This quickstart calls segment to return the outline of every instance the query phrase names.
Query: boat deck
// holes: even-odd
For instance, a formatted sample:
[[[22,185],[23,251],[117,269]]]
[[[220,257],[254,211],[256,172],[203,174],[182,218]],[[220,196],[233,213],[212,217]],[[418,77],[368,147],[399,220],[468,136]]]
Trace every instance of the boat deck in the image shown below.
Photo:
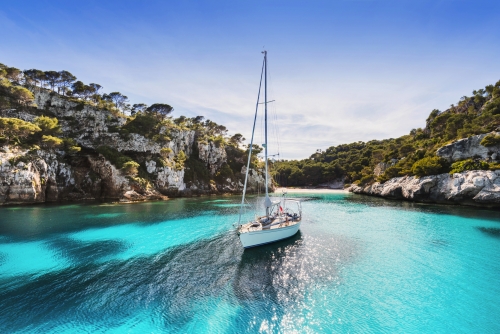
[[[281,218],[277,218],[270,223],[265,225],[261,225],[263,224],[256,222],[250,222],[240,226],[239,231],[239,233],[244,233],[260,231],[264,230],[277,229],[285,227],[292,226],[296,224],[300,221],[300,218],[292,220],[293,219],[288,219],[288,220]]]

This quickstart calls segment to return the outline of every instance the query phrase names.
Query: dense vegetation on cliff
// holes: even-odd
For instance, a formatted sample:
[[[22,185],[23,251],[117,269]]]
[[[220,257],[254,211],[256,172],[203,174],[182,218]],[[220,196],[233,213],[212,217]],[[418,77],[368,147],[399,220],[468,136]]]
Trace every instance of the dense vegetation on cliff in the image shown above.
[[[415,175],[419,176],[436,174],[452,171],[461,171],[469,169],[477,169],[500,168],[494,162],[469,161],[452,164],[436,156],[436,150],[444,145],[469,136],[499,130],[500,126],[500,80],[494,85],[488,85],[484,89],[474,90],[471,96],[464,96],[455,104],[445,111],[433,110],[427,119],[425,128],[412,129],[408,135],[384,140],[374,140],[367,142],[358,142],[330,147],[323,151],[319,150],[307,159],[286,161],[280,161],[274,164],[275,179],[283,186],[296,186],[315,185],[345,178],[346,183],[368,184],[377,181],[383,182],[393,177],[408,175]],[[493,135],[488,135],[481,144],[485,146],[494,145],[500,142],[500,137]],[[378,166],[383,173],[379,175],[374,169]]]
[[[74,163],[80,157],[101,155],[125,175],[137,190],[150,188],[161,183],[163,188],[181,187],[182,181],[194,189],[226,189],[223,184],[232,184],[235,192],[242,177],[241,171],[248,157],[248,151],[243,145],[244,139],[240,133],[229,137],[227,128],[201,116],[189,118],[184,116],[172,117],[173,107],[164,103],[156,103],[149,106],[143,103],[131,104],[127,97],[119,92],[103,93],[103,86],[94,83],[84,84],[68,71],[44,71],[33,69],[23,71],[0,63],[0,147],[5,147],[4,152],[11,152],[12,147],[27,152],[10,159],[12,167],[20,162],[35,162],[45,152],[57,154],[59,160]],[[259,149],[255,149],[252,160],[252,167],[261,167],[262,162],[257,159]],[[94,178],[92,172],[86,176]]]

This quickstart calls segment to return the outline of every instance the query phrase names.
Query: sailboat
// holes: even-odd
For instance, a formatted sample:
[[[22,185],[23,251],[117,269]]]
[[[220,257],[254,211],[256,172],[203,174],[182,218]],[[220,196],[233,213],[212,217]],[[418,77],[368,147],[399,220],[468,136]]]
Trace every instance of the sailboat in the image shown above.
[[[244,248],[248,248],[262,245],[278,241],[291,237],[297,233],[300,227],[302,215],[301,201],[286,198],[286,193],[283,193],[281,197],[277,200],[271,200],[268,193],[269,183],[268,165],[267,104],[271,102],[267,100],[267,51],[263,51],[264,57],[254,120],[250,145],[244,185],[238,223],[238,232],[240,240]],[[253,143],[255,128],[257,117],[263,73],[264,75],[264,114],[265,144],[263,145],[265,150],[265,196],[264,201],[265,215],[260,216],[256,216],[254,220],[241,224],[242,215],[245,204],[245,200]]]

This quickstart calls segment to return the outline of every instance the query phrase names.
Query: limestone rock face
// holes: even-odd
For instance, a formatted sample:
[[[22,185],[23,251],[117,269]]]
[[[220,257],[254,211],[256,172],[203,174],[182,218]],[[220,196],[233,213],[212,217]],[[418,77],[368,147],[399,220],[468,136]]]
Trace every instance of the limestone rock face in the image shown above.
[[[176,130],[171,133],[173,140],[167,146],[172,149],[174,154],[178,154],[182,150],[188,157],[192,154],[193,148],[195,141],[195,132],[191,130],[181,131]]]
[[[162,146],[157,143],[153,142],[141,135],[133,133],[129,135],[128,141],[123,139],[117,134],[113,133],[105,136],[100,140],[100,145],[104,145],[116,148],[119,151],[124,152],[129,151],[140,152],[159,153],[162,147]],[[86,146],[88,147],[97,146],[90,143]]]
[[[201,160],[206,166],[213,180],[227,160],[227,154],[225,148],[213,142],[203,143],[197,142],[196,131],[172,128],[168,134],[170,141],[159,143],[136,133],[123,134],[119,132],[119,128],[126,123],[126,119],[109,111],[97,109],[87,104],[71,101],[53,92],[37,89],[34,93],[38,109],[58,118],[64,137],[72,138],[83,150],[77,154],[71,154],[61,149],[43,149],[32,152],[24,151],[5,146],[0,148],[0,205],[14,204],[87,200],[103,200],[132,201],[152,199],[164,199],[168,196],[183,196],[227,192],[241,192],[243,186],[240,174],[222,181],[206,180],[189,181],[189,188],[184,181],[186,169],[181,163],[176,163],[176,157],[182,150],[189,159],[197,145],[198,156],[192,158]],[[124,171],[117,168],[96,150],[100,146],[107,146],[132,158],[141,165],[142,171],[146,170],[147,177],[127,176]],[[40,111],[32,110],[24,111],[12,109],[1,111],[1,117],[16,117],[31,122],[40,115]],[[263,171],[251,171],[249,183],[254,184],[255,191],[264,184]],[[163,148],[169,148],[171,153],[159,155]],[[160,133],[165,133],[166,129],[160,129]]]
[[[55,157],[55,154],[39,151],[40,157],[26,161],[23,159],[15,159],[28,153],[25,151],[15,151],[13,152],[0,152],[0,204],[7,203],[34,203],[57,200],[60,192],[62,188],[74,187],[75,181],[72,174],[66,163],[58,161]]]
[[[156,180],[155,185],[158,190],[163,193],[168,193],[172,191],[182,191],[186,189],[186,185],[184,182],[184,169],[176,170],[172,167],[163,167],[157,166],[155,161],[151,160],[146,162],[147,169],[148,173],[156,175]]]
[[[120,198],[124,192],[128,191],[132,188],[129,184],[128,179],[123,176],[121,172],[101,155],[95,157],[88,157],[88,161],[90,165],[90,170],[96,174],[97,174],[101,184],[102,194],[105,198]]]
[[[418,178],[414,176],[409,176],[394,178],[382,184],[378,182],[364,188],[356,185],[351,186],[348,190],[355,193],[371,195],[394,199],[404,199],[413,201],[454,204],[460,204],[490,207],[500,207],[500,170],[495,171],[468,171],[452,175],[444,174],[429,176]]]
[[[247,191],[254,192],[259,192],[257,191],[265,192],[264,184],[265,186],[265,171],[261,169],[256,170],[251,168],[249,171],[248,178],[247,187]],[[272,191],[272,178],[268,173],[268,189]],[[243,166],[241,172],[243,178],[243,182],[246,172],[246,166]],[[241,189],[243,189],[243,184],[241,184]]]
[[[2,176],[0,190],[0,201],[2,202],[9,201],[14,203],[35,202],[43,202],[45,199],[41,191],[41,181],[40,174],[34,165],[21,162],[16,163],[8,160],[15,158],[17,154],[8,152],[10,153],[0,153],[0,172]],[[41,169],[47,165],[40,165]]]
[[[387,168],[388,168],[395,165],[396,164],[398,160],[396,159],[391,159],[391,161],[386,163],[387,162],[381,162],[376,165],[374,169],[374,175],[378,177],[378,176],[383,175]]]
[[[105,145],[116,148],[118,151],[125,152],[137,152],[158,154],[162,148],[166,147],[172,149],[171,158],[182,150],[188,157],[191,153],[195,135],[194,131],[188,130],[186,131],[173,131],[173,136],[172,140],[163,146],[139,134],[133,133],[129,134],[126,140],[120,137],[120,135],[116,133],[108,133],[100,137],[97,145],[91,142],[87,143],[82,139],[78,143],[88,147],[96,147],[101,145]]]
[[[482,146],[480,143],[487,134],[480,134],[482,135],[477,135],[467,138],[459,140],[453,143],[442,147],[437,150],[436,154],[441,157],[446,159],[450,162],[452,162],[472,158],[479,157],[483,160],[496,160],[500,158],[500,145],[489,147]],[[497,132],[492,132],[492,134],[500,134]]]
[[[199,156],[200,159],[207,164],[209,170],[211,175],[214,175],[219,168],[227,161],[227,155],[225,150],[223,147],[219,147],[213,142],[206,143],[198,142]]]
[[[43,109],[48,110],[52,113],[59,119],[64,133],[72,134],[75,140],[81,145],[88,147],[94,147],[96,143],[100,145],[106,145],[102,142],[110,136],[110,140],[119,135],[113,131],[113,128],[124,125],[127,119],[115,115],[108,111],[94,108],[86,104],[73,102],[59,96],[58,94],[44,90],[39,91],[35,91],[35,99],[38,109]]]
[[[119,197],[120,189],[125,186],[123,180],[111,164],[103,159],[87,158],[84,164],[76,162],[74,166],[62,161],[56,153],[43,151],[29,153],[25,152],[7,153],[0,153],[1,166],[0,171],[0,204],[15,204],[28,203],[51,202],[63,200],[74,200],[95,199],[98,193],[101,199],[109,195]],[[89,173],[93,173],[93,183],[89,177]],[[107,193],[102,193],[101,188],[106,189]],[[102,187],[103,183],[107,183],[107,187]]]

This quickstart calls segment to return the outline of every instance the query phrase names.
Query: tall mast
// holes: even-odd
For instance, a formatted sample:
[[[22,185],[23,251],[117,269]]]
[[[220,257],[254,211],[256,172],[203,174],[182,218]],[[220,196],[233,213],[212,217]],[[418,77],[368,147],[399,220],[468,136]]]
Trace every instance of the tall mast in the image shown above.
[[[267,95],[267,51],[263,51],[264,55],[264,67],[265,79],[264,83],[265,93],[265,99],[264,103],[265,107],[265,112],[264,116],[265,124],[265,199],[264,203],[266,208],[266,216],[269,216],[269,208],[271,207],[272,203],[269,197],[268,192],[268,151],[267,128],[267,102],[268,104]]]

